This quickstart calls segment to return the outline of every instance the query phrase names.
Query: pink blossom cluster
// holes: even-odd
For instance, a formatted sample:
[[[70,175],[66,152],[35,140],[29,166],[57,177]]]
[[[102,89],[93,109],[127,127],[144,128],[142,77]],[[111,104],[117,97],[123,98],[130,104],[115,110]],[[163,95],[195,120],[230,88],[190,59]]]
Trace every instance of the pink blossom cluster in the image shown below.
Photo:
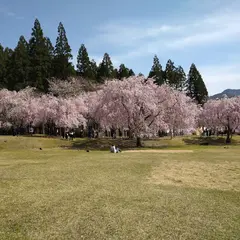
[[[85,119],[84,115],[86,111],[86,109],[83,98],[75,97],[65,98],[59,97],[61,98],[54,97],[53,95],[45,94],[42,95],[36,94],[32,88],[27,88],[18,92],[14,91],[9,91],[4,89],[0,91],[0,120],[2,127],[14,125],[15,126],[26,126],[31,124],[33,126],[38,126],[42,124],[50,123],[55,124],[56,127],[68,127],[70,128],[77,127],[81,124],[85,124]]]
[[[188,131],[196,127],[196,118],[199,113],[199,108],[193,101],[182,92],[177,91],[166,85],[158,86],[155,84],[153,79],[146,79],[142,76],[134,76],[120,81],[116,79],[116,80],[107,81],[102,88],[102,89],[96,92],[88,94],[88,98],[92,100],[89,107],[89,116],[99,122],[102,127],[108,129],[113,128],[128,129],[136,136],[140,137],[144,135],[153,136],[160,130],[178,131]]]
[[[231,131],[229,132],[236,131],[240,132],[240,97],[235,97],[231,98],[225,98],[217,100],[209,100],[204,106],[202,111],[200,115],[199,122],[200,122],[202,126],[209,128],[221,130],[225,129]]]
[[[74,89],[74,86],[78,88],[75,81],[61,85],[59,90],[59,86],[56,82],[52,82],[54,91],[59,91],[51,94],[37,94],[33,88],[27,88],[17,92],[4,89],[0,90],[0,127],[15,126],[25,126],[29,125],[38,126],[49,123],[53,124],[57,127],[70,128],[76,128],[87,123],[91,119],[98,123],[102,129],[128,129],[135,137],[150,136],[154,136],[159,131],[168,131],[172,133],[181,132],[189,133],[196,129],[198,125],[210,128],[215,128],[228,127],[232,130],[239,130],[240,120],[240,97],[236,98],[217,100],[210,100],[201,108],[183,92],[176,91],[167,85],[156,86],[153,79],[146,79],[142,76],[134,76],[121,80],[115,79],[106,81],[99,90],[84,92],[79,89]],[[71,89],[64,89],[69,87],[71,85]]]
[[[83,93],[84,92],[93,91],[98,88],[98,85],[91,83],[91,82],[80,77],[71,77],[64,81],[62,81],[58,79],[52,79],[48,81],[49,85],[49,92],[55,96],[66,98],[69,97],[75,97]]]

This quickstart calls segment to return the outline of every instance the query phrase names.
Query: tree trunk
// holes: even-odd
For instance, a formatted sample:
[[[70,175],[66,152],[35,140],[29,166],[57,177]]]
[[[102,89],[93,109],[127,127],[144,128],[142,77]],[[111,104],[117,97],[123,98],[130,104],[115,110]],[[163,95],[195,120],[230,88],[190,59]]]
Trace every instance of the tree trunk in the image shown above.
[[[140,136],[139,138],[138,136],[136,140],[138,141],[136,141],[137,147],[142,147],[142,144]]]
[[[170,139],[172,140],[174,136],[174,134],[172,130],[170,132]]]
[[[227,130],[227,134],[226,143],[229,144],[231,143],[231,136],[230,138],[231,134],[231,130],[229,127]]]
[[[230,125],[229,117],[228,116],[228,121],[227,130],[227,134],[226,143],[229,144],[231,143],[231,139],[230,136],[232,132],[232,128],[231,130]]]
[[[42,134],[45,135],[45,124],[43,122],[42,127]]]

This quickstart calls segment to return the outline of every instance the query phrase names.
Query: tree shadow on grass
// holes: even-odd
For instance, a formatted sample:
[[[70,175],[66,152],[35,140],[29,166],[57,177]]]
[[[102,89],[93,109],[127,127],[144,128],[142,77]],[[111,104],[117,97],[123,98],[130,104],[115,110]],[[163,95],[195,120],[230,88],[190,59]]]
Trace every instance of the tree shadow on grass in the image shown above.
[[[226,137],[219,137],[214,136],[210,137],[201,137],[187,138],[183,138],[183,142],[184,141],[186,145],[206,145],[219,146],[226,145]],[[240,143],[240,142],[232,138],[231,143],[231,145],[239,145]]]
[[[136,139],[125,139],[117,138],[119,139],[104,138],[101,138],[97,139],[77,139],[73,141],[71,146],[69,147],[70,149],[95,150],[110,150],[111,145],[114,145],[118,147],[123,150],[138,149],[139,149],[136,145]],[[164,143],[158,141],[158,140],[155,139],[151,142],[148,138],[145,142],[144,138],[142,141],[142,147],[140,148],[155,149],[166,149],[170,147],[173,148],[178,148],[182,146],[176,145],[171,145]]]
[[[108,139],[106,138],[102,139],[98,138],[100,139],[78,139],[74,141],[73,142],[71,147],[70,147],[71,149],[94,150],[109,150],[111,145],[114,145],[120,148],[121,149],[131,149],[135,147],[136,147],[136,141],[129,139]]]

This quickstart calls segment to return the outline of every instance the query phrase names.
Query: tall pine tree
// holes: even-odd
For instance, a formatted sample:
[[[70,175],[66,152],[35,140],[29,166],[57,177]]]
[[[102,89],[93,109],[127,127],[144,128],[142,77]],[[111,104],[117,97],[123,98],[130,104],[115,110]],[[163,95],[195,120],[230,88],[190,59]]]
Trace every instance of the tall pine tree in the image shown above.
[[[129,71],[129,78],[131,76],[135,76],[135,74],[133,70],[131,68]]]
[[[176,67],[174,64],[174,62],[169,59],[167,62],[165,70],[164,76],[166,83],[167,83],[173,88],[180,91],[183,91],[186,83],[186,75],[182,67],[180,66]]]
[[[45,39],[45,43],[48,50],[48,58],[50,61],[49,69],[48,72],[47,76],[49,79],[54,76],[54,48],[51,41],[47,36]]]
[[[185,87],[186,83],[186,75],[183,68],[180,66],[178,66],[175,70],[175,83],[174,81],[173,86],[176,90],[183,91]]]
[[[49,75],[49,70],[51,67],[51,59],[49,56],[49,50],[47,45],[46,44],[46,39],[44,36],[40,23],[38,19],[36,19],[34,23],[34,27],[32,29],[32,36],[29,42],[29,50],[30,68],[29,81],[30,85],[37,88],[42,91],[46,91],[47,90],[47,86],[48,84],[47,79]]]
[[[84,78],[88,79],[92,78],[91,68],[91,64],[87,50],[84,44],[82,44],[79,49],[77,59],[77,71],[78,75]],[[94,80],[93,78],[92,80]]]
[[[67,38],[65,29],[62,23],[60,21],[58,28],[58,36],[56,40],[56,43],[54,51],[54,77],[61,79],[66,79],[70,76],[74,74],[74,67],[73,67],[71,62],[70,61],[72,58],[71,49],[68,43],[68,39]]]
[[[13,73],[13,80],[11,83],[10,89],[19,90],[26,87],[29,83],[28,84],[29,78],[30,68],[29,49],[28,43],[27,42],[24,37],[25,36],[20,36],[18,43],[15,49],[14,48],[13,60],[14,68],[12,69]]]
[[[122,63],[119,67],[119,69],[117,73],[117,78],[120,79],[121,79],[129,77],[129,69],[123,64]]]
[[[165,78],[166,83],[167,83],[171,86],[173,87],[175,85],[176,73],[176,67],[174,66],[174,62],[169,59],[166,64],[165,71],[165,76],[166,80]]]
[[[158,55],[155,55],[153,61],[153,65],[149,73],[149,78],[153,78],[155,79],[155,83],[159,85],[162,85],[164,83],[163,74],[162,67],[157,56]]]
[[[120,78],[118,77],[119,75],[118,69],[116,68],[115,68],[114,67],[113,78],[118,79]]]
[[[94,59],[93,58],[90,62],[90,72],[89,79],[90,79],[94,81],[98,80],[97,79],[98,73],[98,67]]]
[[[201,75],[197,69],[194,63],[192,63],[192,64],[189,71],[186,84],[186,92],[188,96],[195,100],[196,100],[197,103],[202,105],[203,104],[207,101],[208,97],[208,92],[204,82]]]
[[[4,84],[5,82],[5,87],[11,90],[11,86],[14,78],[13,74],[13,70],[14,66],[13,63],[13,50],[7,47],[4,50],[4,69],[5,75],[3,79]]]
[[[105,53],[103,57],[103,59],[101,63],[99,64],[98,73],[98,82],[104,82],[105,78],[106,79],[114,78],[115,73],[113,65],[109,55],[107,54],[109,53]]]
[[[0,89],[3,88],[5,88],[7,83],[5,81],[6,70],[6,66],[4,65],[6,65],[5,58],[4,48],[0,43]]]

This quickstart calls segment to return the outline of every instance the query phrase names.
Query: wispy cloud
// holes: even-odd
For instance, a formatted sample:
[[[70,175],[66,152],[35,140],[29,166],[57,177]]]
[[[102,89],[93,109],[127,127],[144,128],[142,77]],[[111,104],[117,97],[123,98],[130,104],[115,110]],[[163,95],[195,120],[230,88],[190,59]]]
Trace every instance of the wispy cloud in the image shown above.
[[[123,23],[109,24],[102,26],[97,29],[99,32],[95,41],[100,40],[113,45],[123,46],[127,47],[131,47],[145,40],[152,40],[162,35],[166,35],[167,36],[181,31],[186,26],[172,25],[159,25],[154,26],[153,24],[149,23],[143,23],[142,25],[131,22],[127,22],[129,23]]]
[[[180,50],[186,47],[204,46],[205,45],[233,42],[240,37],[240,30],[239,26],[240,18],[240,8],[236,9],[223,9],[214,14],[206,16],[202,15],[198,17],[190,22],[184,22],[180,23],[179,19],[173,20],[171,24],[157,24],[155,18],[153,21],[141,22],[141,24],[137,24],[136,21],[132,22],[118,22],[104,25],[98,28],[98,33],[95,37],[95,43],[103,42],[113,47],[123,48],[127,51],[123,55],[127,58],[151,54],[172,50]]]
[[[190,24],[184,29],[189,29],[189,33],[185,32],[182,37],[178,39],[174,39],[169,43],[166,44],[166,46],[174,49],[183,48],[187,46],[194,46],[207,44],[227,42],[231,42],[235,41],[235,37],[240,36],[240,30],[238,26],[240,21],[240,11],[236,12],[228,12],[224,14],[219,14],[214,16],[210,16],[206,18],[201,21]]]
[[[216,0],[211,6],[210,1],[204,0],[204,10],[201,12],[196,11],[186,17],[180,14],[176,18],[156,20],[157,19],[137,21],[138,19],[113,22],[98,27],[95,36],[94,41],[87,43],[98,46],[102,43],[109,51],[112,57],[117,62],[127,62],[138,69],[139,63],[146,68],[140,71],[147,72],[150,65],[143,59],[151,59],[154,53],[165,58],[173,57],[182,61],[179,63],[184,65],[188,68],[192,62],[197,62],[197,66],[202,75],[210,94],[220,92],[227,88],[240,88],[240,65],[237,63],[240,58],[240,54],[235,50],[237,41],[240,37],[240,30],[239,26],[240,18],[240,2],[235,1],[235,6],[232,2],[227,6],[223,4],[224,0]],[[193,4],[200,4],[195,0],[188,0]],[[205,53],[200,49],[205,49]],[[217,58],[221,55],[221,60]],[[185,69],[186,73],[189,70]]]
[[[224,89],[231,88],[235,88],[239,89],[240,87],[240,73],[239,71],[240,67],[240,63],[233,63],[231,64],[225,65],[223,64],[207,66],[199,66],[198,68],[202,75],[209,90],[210,95],[214,94],[215,93],[223,91]]]
[[[4,14],[2,15],[9,17],[13,17],[19,20],[23,19],[23,17],[22,16],[18,16],[15,12],[10,11],[7,7],[1,7],[0,5],[0,14]]]

